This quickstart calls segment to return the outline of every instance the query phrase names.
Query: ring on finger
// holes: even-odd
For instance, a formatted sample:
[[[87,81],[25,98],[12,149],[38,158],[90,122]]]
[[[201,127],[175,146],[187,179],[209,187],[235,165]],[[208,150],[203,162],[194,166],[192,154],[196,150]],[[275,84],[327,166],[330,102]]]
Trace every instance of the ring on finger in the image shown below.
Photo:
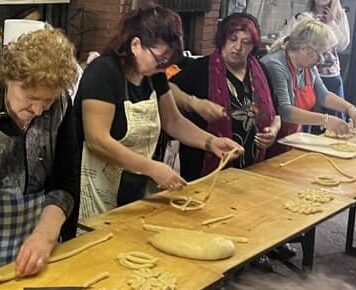
[[[37,266],[42,266],[44,264],[44,260],[41,256],[40,258],[38,258],[37,262]]]

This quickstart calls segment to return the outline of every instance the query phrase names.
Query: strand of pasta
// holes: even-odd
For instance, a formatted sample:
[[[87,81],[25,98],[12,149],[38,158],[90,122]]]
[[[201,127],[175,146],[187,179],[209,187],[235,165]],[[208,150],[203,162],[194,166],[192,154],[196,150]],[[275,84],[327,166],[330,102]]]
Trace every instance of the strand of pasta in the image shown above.
[[[219,174],[229,161],[232,156],[238,151],[238,148],[234,148],[225,155],[221,159],[217,168],[206,176],[200,178],[193,181],[189,182],[187,186],[197,184],[202,182],[212,177],[214,178],[210,186],[207,194],[202,201],[197,199],[193,199],[192,197],[183,196],[177,197],[172,197],[170,201],[170,205],[174,207],[183,211],[188,211],[197,210],[203,208],[208,202],[211,199],[213,191],[216,185]]]
[[[232,218],[235,216],[232,214],[228,214],[230,215],[222,216],[206,220],[202,222],[202,225],[208,225],[219,222],[227,220]]]
[[[316,156],[321,157],[329,162],[335,169],[337,171],[348,179],[349,180],[344,180],[322,176],[316,176],[315,180],[314,182],[318,184],[328,186],[332,186],[337,185],[341,183],[351,183],[356,181],[356,177],[350,174],[349,174],[343,170],[330,158],[320,153],[306,153],[286,162],[279,165],[281,167],[287,166],[288,165],[303,158],[310,156]]]
[[[97,240],[86,244],[81,247],[70,251],[60,255],[52,257],[49,259],[48,263],[52,263],[66,259],[74,256],[94,246],[104,242],[112,238],[114,234],[110,233],[109,234],[100,239]],[[4,275],[0,275],[0,283],[1,283],[16,279],[16,277],[17,277],[15,272],[14,272]]]
[[[109,234],[100,239],[96,240],[97,241],[90,242],[76,249],[74,249],[61,255],[56,256],[52,257],[49,259],[49,263],[52,263],[66,259],[76,255],[90,248],[106,241],[112,238],[114,234],[110,233]]]
[[[104,272],[100,274],[99,274],[91,279],[87,281],[84,283],[83,284],[83,288],[88,288],[93,285],[102,280],[106,279],[110,276],[108,272]]]

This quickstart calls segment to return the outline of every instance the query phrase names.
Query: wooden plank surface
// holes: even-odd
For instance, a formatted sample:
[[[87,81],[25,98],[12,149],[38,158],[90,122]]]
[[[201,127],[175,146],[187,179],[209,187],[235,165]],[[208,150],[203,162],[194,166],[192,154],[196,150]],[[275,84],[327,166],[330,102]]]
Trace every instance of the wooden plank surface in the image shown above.
[[[169,227],[202,230],[213,233],[219,233],[234,236],[243,236],[249,239],[248,244],[236,244],[236,254],[229,259],[213,262],[191,261],[198,265],[222,274],[233,268],[246,262],[323,221],[327,218],[352,205],[354,201],[348,198],[336,195],[334,200],[324,206],[323,212],[308,216],[292,213],[283,208],[283,203],[296,197],[299,190],[307,189],[304,184],[293,184],[280,180],[246,171],[235,169],[228,169],[229,180],[226,179],[226,173],[222,174],[218,182],[219,186],[215,188],[213,197],[208,206],[201,210],[192,212],[183,212],[168,206],[166,200],[159,198],[157,202],[153,201],[142,201],[138,203],[140,209],[146,209],[140,213],[135,202],[129,206],[116,209],[96,218],[86,225],[96,228],[107,229],[123,232],[133,240],[146,240],[153,233],[148,233],[142,230],[142,218],[148,223]],[[234,218],[226,222],[207,226],[201,226],[202,221],[227,214],[233,214]],[[200,192],[194,194],[198,197],[203,195],[209,184],[199,184]]]
[[[178,289],[203,289],[215,283],[221,279],[222,275],[207,269],[200,267],[188,260],[165,255],[152,248],[146,241],[146,239],[137,239],[133,240],[127,237],[125,232],[116,231],[113,238],[105,242],[83,252],[71,258],[51,264],[42,272],[34,277],[11,281],[0,285],[1,290],[21,290],[25,287],[66,286],[80,286],[84,283],[100,273],[109,272],[110,277],[94,285],[95,289],[102,289],[121,290],[130,289],[127,285],[127,278],[134,272],[120,265],[116,259],[117,255],[123,252],[132,251],[142,251],[159,258],[158,266],[154,269],[172,273],[177,279]],[[102,230],[97,230],[83,235],[60,246],[56,249],[57,254],[66,252],[79,247],[88,242],[90,242],[107,235],[108,231]],[[0,268],[0,275],[5,274],[14,269],[14,265],[11,264]]]
[[[317,187],[321,187],[320,185],[312,184],[312,182],[316,176],[333,176],[339,179],[345,179],[342,175],[335,170],[329,162],[318,156],[309,156],[282,167],[279,165],[309,152],[296,149],[294,149],[285,153],[249,167],[246,169],[263,175],[264,175],[307,186],[312,188]],[[343,183],[339,185],[331,187],[326,185],[324,188],[345,196],[352,198],[356,198],[356,183]],[[344,159],[328,157],[332,159],[339,167],[348,173],[356,176],[356,159]],[[222,177],[226,180],[231,180],[231,171],[226,172],[222,173]]]

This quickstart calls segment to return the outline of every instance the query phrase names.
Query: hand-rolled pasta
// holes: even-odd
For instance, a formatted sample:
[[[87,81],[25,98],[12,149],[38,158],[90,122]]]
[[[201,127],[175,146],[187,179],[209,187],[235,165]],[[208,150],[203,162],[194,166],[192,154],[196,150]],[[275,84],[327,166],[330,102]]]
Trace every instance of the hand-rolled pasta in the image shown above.
[[[168,254],[186,258],[201,260],[217,260],[229,258],[235,254],[235,245],[231,240],[223,236],[197,231],[181,229],[172,229],[170,230],[157,233],[149,239],[150,243],[159,250]]]

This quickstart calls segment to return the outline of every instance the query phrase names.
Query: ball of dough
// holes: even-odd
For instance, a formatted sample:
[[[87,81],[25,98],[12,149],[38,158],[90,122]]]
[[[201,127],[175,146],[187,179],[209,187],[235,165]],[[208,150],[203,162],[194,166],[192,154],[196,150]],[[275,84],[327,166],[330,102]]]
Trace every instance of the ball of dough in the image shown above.
[[[149,239],[150,243],[156,248],[168,254],[186,258],[201,260],[217,260],[229,258],[235,254],[235,246],[233,242],[227,238],[219,235],[196,231],[180,229],[175,230],[171,230],[159,232]]]

